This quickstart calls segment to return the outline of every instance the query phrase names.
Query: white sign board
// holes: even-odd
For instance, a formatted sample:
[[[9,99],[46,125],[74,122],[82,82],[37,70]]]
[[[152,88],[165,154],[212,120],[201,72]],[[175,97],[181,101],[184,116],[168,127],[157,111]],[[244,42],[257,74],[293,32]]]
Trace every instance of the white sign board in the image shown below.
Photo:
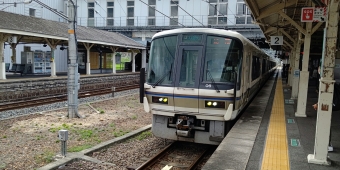
[[[271,42],[270,40],[271,44],[272,45],[283,45],[283,36],[271,36]]]
[[[17,43],[17,37],[15,36],[10,36],[12,37],[8,37],[8,41],[6,42],[11,43]]]
[[[312,22],[326,22],[327,16],[327,7],[315,7],[314,10],[314,15],[313,19],[314,21]]]

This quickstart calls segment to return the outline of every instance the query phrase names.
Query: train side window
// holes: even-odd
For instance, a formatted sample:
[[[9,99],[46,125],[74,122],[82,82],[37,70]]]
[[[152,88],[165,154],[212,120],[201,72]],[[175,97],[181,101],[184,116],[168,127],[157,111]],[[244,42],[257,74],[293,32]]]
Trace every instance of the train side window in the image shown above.
[[[259,58],[260,57],[254,56],[252,58],[252,81],[256,79],[260,76],[260,70],[261,72],[260,67],[260,63],[261,65]]]

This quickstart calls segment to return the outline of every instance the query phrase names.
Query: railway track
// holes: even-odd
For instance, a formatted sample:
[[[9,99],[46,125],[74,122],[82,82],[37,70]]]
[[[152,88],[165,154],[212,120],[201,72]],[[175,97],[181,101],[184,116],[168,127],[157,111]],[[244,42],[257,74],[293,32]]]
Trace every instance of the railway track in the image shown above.
[[[199,164],[202,163],[203,158],[208,155],[212,153],[216,148],[216,146],[193,143],[178,142],[174,142],[168,146],[146,162],[137,168],[127,168],[130,170],[149,170],[158,169],[167,170],[171,169],[172,170],[181,169],[191,170],[198,169]]]
[[[67,94],[61,94],[63,95],[58,95],[40,98],[23,101],[14,102],[2,104],[0,104],[0,112],[3,111],[18,109],[43,105],[53,103],[65,101],[67,100]],[[111,88],[107,88],[103,89],[99,89],[79,92],[78,97],[78,98],[82,98],[100,95],[108,94],[113,92]],[[116,87],[115,92],[123,91],[132,89],[139,88],[139,84],[135,84],[133,85]]]

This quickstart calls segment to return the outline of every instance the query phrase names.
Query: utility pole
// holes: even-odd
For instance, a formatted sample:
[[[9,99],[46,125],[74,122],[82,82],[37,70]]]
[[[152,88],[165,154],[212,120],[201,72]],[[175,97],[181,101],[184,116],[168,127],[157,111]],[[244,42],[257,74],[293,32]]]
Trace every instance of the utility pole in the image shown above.
[[[67,83],[68,97],[68,117],[70,118],[81,117],[78,113],[78,91],[80,87],[78,81],[80,77],[78,73],[77,52],[77,48],[76,31],[75,33],[76,26],[75,22],[76,16],[77,4],[77,0],[68,0],[68,16],[67,16],[63,14],[43,3],[39,0],[24,0],[23,4],[28,4],[34,1],[39,4],[43,7],[58,15],[69,22],[69,27],[68,32],[69,36],[68,47],[68,79]]]
[[[68,0],[68,13],[69,27],[68,32],[69,36],[68,49],[68,80],[67,84],[68,96],[68,116],[69,118],[73,118],[80,117],[78,113],[78,94],[79,86],[78,82],[79,78],[78,70],[77,55],[77,44],[75,30],[76,29],[75,20],[76,16],[75,15],[75,10],[77,10],[76,5],[72,0]]]

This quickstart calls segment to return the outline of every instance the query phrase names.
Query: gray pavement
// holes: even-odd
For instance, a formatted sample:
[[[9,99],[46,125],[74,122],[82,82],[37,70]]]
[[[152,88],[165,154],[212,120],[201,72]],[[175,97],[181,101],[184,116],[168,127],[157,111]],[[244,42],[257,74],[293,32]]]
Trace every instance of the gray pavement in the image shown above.
[[[264,150],[257,146],[263,146],[265,138],[266,132],[266,127],[268,124],[269,117],[273,100],[274,93],[272,91],[274,89],[276,81],[274,77],[271,77],[253,100],[245,110],[240,118],[233,127],[222,142],[218,147],[214,153],[207,162],[203,168],[203,170],[242,170],[246,169],[253,170],[259,169],[259,163],[258,163],[261,158],[262,150]]]
[[[275,85],[276,81],[273,80],[269,80],[246,110],[240,119],[219,146],[203,168],[205,170],[256,170],[261,169],[262,158],[271,110],[274,97]],[[307,100],[307,107],[306,111],[307,117],[295,117],[296,105],[296,100],[292,103],[285,103],[286,126],[290,165],[290,170],[340,170],[340,111],[336,111],[332,114],[331,137],[331,142],[334,148],[334,151],[327,154],[331,162],[330,166],[311,164],[308,163],[307,156],[314,153],[314,147],[316,124],[317,112],[312,107],[313,103],[317,103],[317,95],[314,81],[310,79]],[[285,79],[283,79],[284,98],[289,100],[291,95],[291,89],[288,85],[287,87]],[[292,145],[291,140],[299,141],[298,146]],[[287,123],[290,118],[289,122],[294,121],[294,123]]]

